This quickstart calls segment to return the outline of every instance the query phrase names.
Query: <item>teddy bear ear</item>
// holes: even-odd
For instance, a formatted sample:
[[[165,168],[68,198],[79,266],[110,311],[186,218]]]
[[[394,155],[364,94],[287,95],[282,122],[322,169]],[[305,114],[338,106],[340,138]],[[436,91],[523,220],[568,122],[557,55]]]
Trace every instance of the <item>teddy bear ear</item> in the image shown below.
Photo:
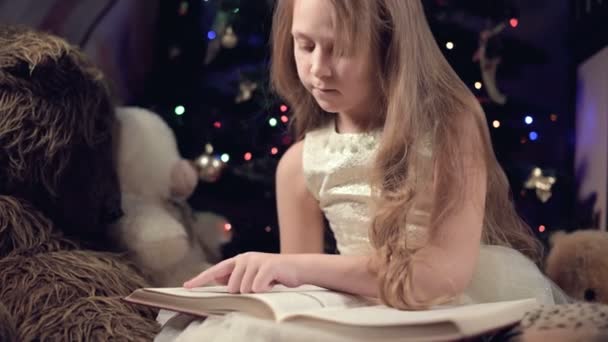
[[[567,235],[567,233],[563,231],[557,231],[551,235],[549,239],[550,245],[552,247],[561,239],[565,236]]]

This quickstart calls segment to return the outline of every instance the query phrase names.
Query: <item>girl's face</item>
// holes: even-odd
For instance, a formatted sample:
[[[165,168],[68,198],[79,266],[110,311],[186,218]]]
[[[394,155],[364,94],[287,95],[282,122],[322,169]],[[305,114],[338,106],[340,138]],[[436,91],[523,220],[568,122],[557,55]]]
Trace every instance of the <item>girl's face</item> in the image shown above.
[[[328,112],[341,114],[356,120],[367,120],[373,111],[374,94],[376,94],[371,59],[371,50],[369,46],[356,46],[355,54],[339,56],[334,55],[333,50],[334,43],[341,38],[335,36],[334,21],[340,19],[335,17],[335,11],[329,0],[294,0],[292,32],[294,43],[294,54],[299,78],[308,91],[312,94],[321,108]]]

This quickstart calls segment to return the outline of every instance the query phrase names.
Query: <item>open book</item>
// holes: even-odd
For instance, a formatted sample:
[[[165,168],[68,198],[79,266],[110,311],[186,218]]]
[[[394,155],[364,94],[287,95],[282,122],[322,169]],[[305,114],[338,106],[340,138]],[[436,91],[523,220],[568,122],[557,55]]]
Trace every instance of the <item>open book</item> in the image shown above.
[[[229,294],[224,286],[201,287],[190,290],[182,288],[146,288],[137,290],[124,299],[129,302],[201,316],[222,315],[234,312],[239,312],[259,318],[281,322],[291,322],[313,328],[326,330],[355,340],[376,341],[430,340],[435,341],[452,340],[475,336],[515,324],[521,320],[526,312],[538,306],[536,300],[532,299],[458,306],[439,306],[423,311],[402,311],[390,308],[368,299],[307,285],[296,288],[288,288],[278,285],[270,292],[255,294]]]

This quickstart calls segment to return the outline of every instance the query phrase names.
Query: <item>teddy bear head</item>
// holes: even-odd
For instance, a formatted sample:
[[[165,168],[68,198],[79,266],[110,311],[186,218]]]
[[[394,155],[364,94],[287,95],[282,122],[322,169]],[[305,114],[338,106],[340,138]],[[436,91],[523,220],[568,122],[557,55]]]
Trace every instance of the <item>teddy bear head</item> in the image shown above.
[[[551,248],[545,264],[545,273],[570,296],[575,299],[584,301],[608,303],[608,232],[593,230],[580,230],[571,233],[557,232],[551,236]]]
[[[120,128],[116,138],[117,150],[116,148],[118,175],[123,193],[150,200],[185,199],[192,194],[198,182],[198,176],[197,171],[192,163],[182,158],[178,150],[175,135],[166,122],[157,114],[147,109],[134,107],[119,107],[116,112]]]
[[[79,50],[58,37],[24,28],[4,26],[0,28],[0,194],[11,196],[30,203],[39,210],[67,235],[75,236],[84,241],[96,241],[105,234],[106,227],[121,216],[120,192],[113,155],[112,132],[116,116],[107,85],[100,71],[93,66]]]

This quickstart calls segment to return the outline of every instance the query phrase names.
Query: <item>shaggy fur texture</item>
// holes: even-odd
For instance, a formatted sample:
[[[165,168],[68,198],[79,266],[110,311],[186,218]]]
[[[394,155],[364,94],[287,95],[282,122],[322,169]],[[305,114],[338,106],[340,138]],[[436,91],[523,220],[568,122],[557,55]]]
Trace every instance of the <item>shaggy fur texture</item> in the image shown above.
[[[102,75],[74,48],[58,38],[24,29],[0,27],[0,271],[0,339],[16,337],[18,341],[42,340],[73,341],[94,340],[105,341],[114,340],[129,341],[152,340],[159,328],[154,319],[156,312],[127,304],[119,300],[135,289],[149,285],[121,254],[107,252],[110,247],[106,239],[107,226],[121,216],[120,193],[113,159],[112,134],[115,117],[112,104]],[[87,250],[84,246],[93,247],[106,252]]]
[[[17,341],[17,335],[14,320],[11,315],[6,308],[1,302],[0,304],[0,341],[6,341],[8,342]]]
[[[0,148],[0,193],[29,200],[67,234],[85,242],[97,241],[104,238],[107,224],[120,217],[120,192],[114,165],[111,133],[115,118],[107,87],[100,72],[87,62],[79,51],[57,37],[12,27],[0,28]]]

